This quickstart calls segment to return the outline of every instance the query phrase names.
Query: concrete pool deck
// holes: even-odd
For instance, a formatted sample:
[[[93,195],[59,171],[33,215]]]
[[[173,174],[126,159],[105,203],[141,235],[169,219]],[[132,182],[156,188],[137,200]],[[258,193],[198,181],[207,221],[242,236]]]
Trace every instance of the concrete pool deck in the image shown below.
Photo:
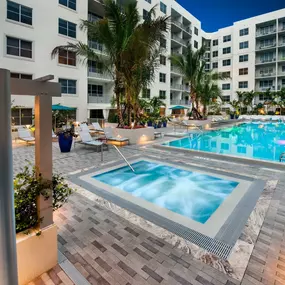
[[[91,200],[89,196],[85,196],[80,193],[74,194],[64,208],[55,213],[55,221],[59,229],[59,246],[79,272],[88,280],[89,284],[178,284],[209,285],[234,284],[251,285],[272,284],[277,285],[284,284],[285,278],[285,243],[284,239],[285,221],[285,178],[284,172],[248,164],[205,158],[168,151],[155,150],[151,145],[145,147],[129,146],[121,150],[128,157],[138,154],[144,155],[149,154],[159,157],[166,157],[174,163],[181,161],[205,168],[243,175],[268,181],[278,181],[262,226],[255,243],[244,275],[241,282],[234,279],[216,269],[222,267],[222,265],[210,256],[204,254],[203,263],[194,258],[179,242],[173,247],[163,237],[159,238],[129,221],[128,217],[122,218],[112,213],[110,204],[106,204],[106,207],[98,206],[97,200]],[[54,169],[66,175],[71,172],[100,166],[100,155],[89,149],[77,146],[75,151],[68,154],[60,154],[58,148],[54,143],[53,154]],[[14,148],[14,168],[16,174],[26,163],[25,159],[33,161],[34,146]],[[104,153],[105,164],[119,159],[115,151],[111,149]],[[48,275],[55,285],[57,271],[51,271]],[[41,283],[37,280],[35,284],[46,284],[47,276],[42,276]],[[231,274],[229,264],[225,263],[223,268]],[[159,139],[162,143],[164,139]],[[146,228],[150,225],[146,223]],[[123,252],[125,256],[118,252]],[[73,284],[67,282],[63,284]]]

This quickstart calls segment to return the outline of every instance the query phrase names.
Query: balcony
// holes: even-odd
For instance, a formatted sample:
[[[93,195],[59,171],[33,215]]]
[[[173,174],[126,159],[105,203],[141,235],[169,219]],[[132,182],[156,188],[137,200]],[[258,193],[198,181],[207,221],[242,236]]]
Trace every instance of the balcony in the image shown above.
[[[278,46],[280,47],[285,46],[285,42],[279,42]]]
[[[279,63],[281,61],[285,61],[285,55],[281,55],[278,59]]]
[[[267,59],[258,59],[256,62],[256,64],[259,64],[272,63],[276,62],[276,58],[271,58]]]
[[[257,72],[259,73],[256,73],[256,78],[262,77],[261,78],[271,77],[275,77],[276,75],[276,73],[274,72],[261,73]]]
[[[285,84],[282,84],[277,86],[277,90],[281,90],[281,89],[285,88]]]
[[[92,49],[97,53],[99,53],[99,54],[107,56],[106,50],[105,49],[102,44],[100,44],[96,42],[88,40],[88,47]]]
[[[111,98],[106,96],[93,96],[89,94],[88,95],[88,103],[95,104],[93,103],[98,104],[110,104]]]
[[[256,91],[264,92],[268,90],[268,89],[273,90],[275,90],[275,86],[268,86],[266,87],[259,87],[255,88],[258,90]]]
[[[171,39],[185,46],[187,46],[187,41],[178,36],[177,36],[173,34],[171,35]]]
[[[271,43],[267,45],[259,45],[257,46],[257,50],[263,50],[276,47],[276,42],[272,42],[274,43]]]
[[[113,81],[113,79],[111,75],[109,74],[104,73],[96,71],[88,70],[88,77],[91,78],[92,78],[104,81]]]
[[[190,87],[182,84],[171,84],[171,90],[177,90],[186,92],[190,92]]]
[[[276,33],[276,27],[275,27],[271,30],[263,31],[257,30],[256,33],[256,37],[260,37],[270,35]]]
[[[285,25],[282,25],[284,26],[279,27],[278,31],[281,32],[285,32]]]
[[[175,19],[171,19],[171,23],[177,27],[178,27],[189,34],[192,35],[192,33],[191,26],[187,26],[180,22]]]
[[[186,99],[173,99],[171,100],[170,101],[170,105],[183,105],[190,106],[190,101]]]

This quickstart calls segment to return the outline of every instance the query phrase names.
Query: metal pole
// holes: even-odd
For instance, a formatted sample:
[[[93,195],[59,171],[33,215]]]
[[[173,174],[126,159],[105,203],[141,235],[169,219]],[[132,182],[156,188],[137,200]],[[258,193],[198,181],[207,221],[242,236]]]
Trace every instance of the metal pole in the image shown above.
[[[0,128],[1,132],[0,141],[0,276],[1,280],[0,283],[4,285],[17,285],[18,283],[17,261],[16,246],[15,223],[14,202],[13,179],[12,139],[11,138],[11,104],[10,81],[10,71],[4,69],[0,69]]]

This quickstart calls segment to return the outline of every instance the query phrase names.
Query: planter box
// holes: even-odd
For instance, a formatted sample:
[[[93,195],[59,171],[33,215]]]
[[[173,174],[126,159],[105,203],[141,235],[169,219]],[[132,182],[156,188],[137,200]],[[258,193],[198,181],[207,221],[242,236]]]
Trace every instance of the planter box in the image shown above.
[[[146,127],[148,128],[132,129],[126,129],[114,128],[113,130],[113,134],[115,137],[119,136],[121,137],[128,138],[131,144],[142,144],[148,141],[153,141],[154,139],[154,128],[152,127]]]
[[[29,234],[19,233],[16,236],[17,253],[18,273],[19,285],[23,285],[26,284],[52,268],[57,264],[57,228],[55,224],[43,229],[40,235],[36,237],[36,231]]]

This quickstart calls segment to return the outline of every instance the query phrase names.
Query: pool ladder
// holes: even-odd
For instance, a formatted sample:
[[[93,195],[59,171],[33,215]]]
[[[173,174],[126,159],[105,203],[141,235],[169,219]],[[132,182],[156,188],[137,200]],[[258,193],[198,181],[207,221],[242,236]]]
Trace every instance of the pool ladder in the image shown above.
[[[126,158],[125,157],[118,148],[117,146],[113,145],[113,146],[124,160],[132,171],[135,172],[133,168]]]
[[[281,153],[280,156],[279,161],[282,162],[284,158],[285,161],[285,152]]]

